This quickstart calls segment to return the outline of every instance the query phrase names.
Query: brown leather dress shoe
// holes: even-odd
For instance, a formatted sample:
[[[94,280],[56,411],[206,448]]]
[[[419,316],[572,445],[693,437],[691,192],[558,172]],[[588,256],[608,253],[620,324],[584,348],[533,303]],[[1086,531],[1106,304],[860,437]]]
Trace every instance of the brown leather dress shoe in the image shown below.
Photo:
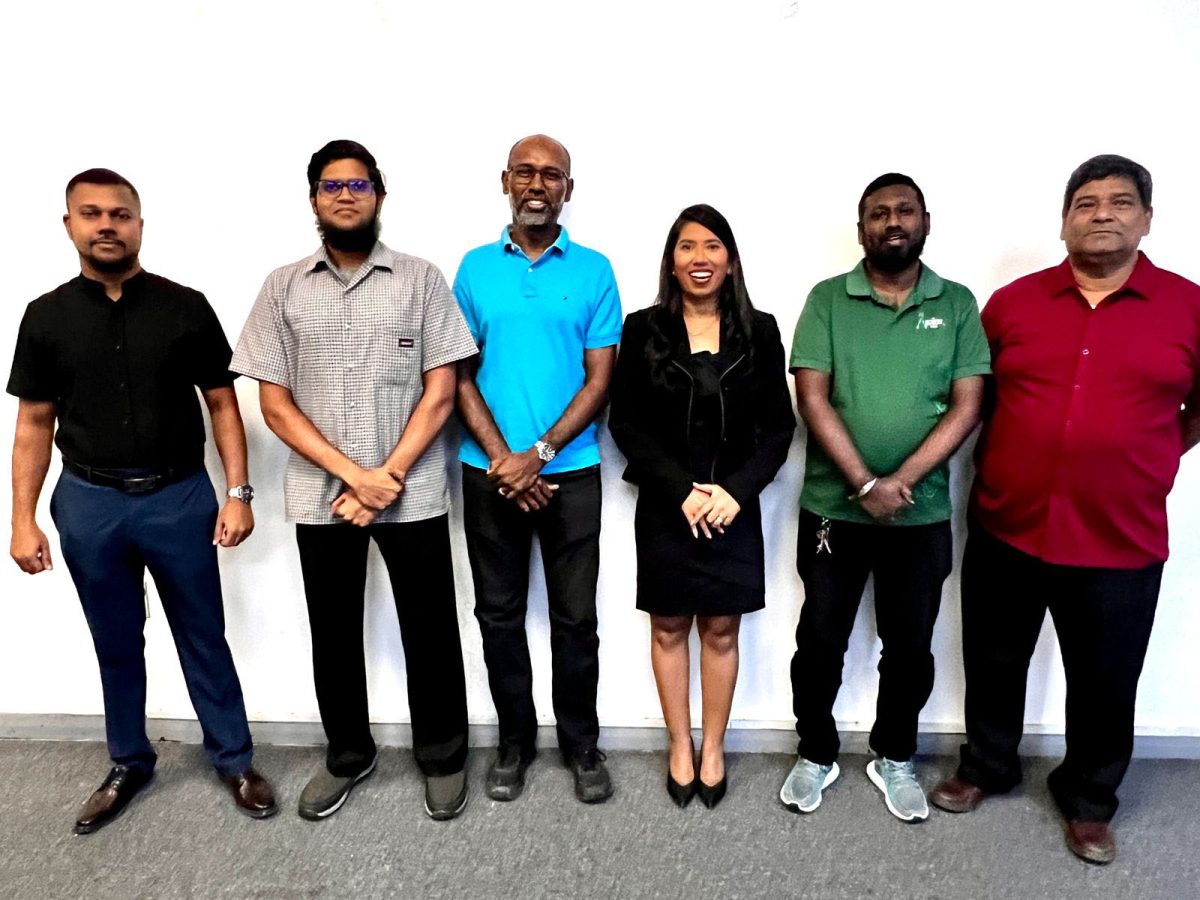
[[[254,769],[250,768],[244,772],[236,775],[220,775],[221,780],[228,786],[239,811],[250,817],[258,819],[270,817],[278,811],[272,787],[270,783]]]
[[[152,771],[120,765],[113,767],[99,788],[90,796],[81,809],[74,826],[74,833],[80,835],[92,833],[115,819],[126,807],[133,798],[152,778]]]
[[[1108,864],[1115,858],[1116,850],[1115,841],[1108,823],[1073,820],[1068,823],[1066,834],[1068,848],[1077,856],[1086,861],[1097,864]]]
[[[928,796],[929,801],[942,810],[953,813],[961,813],[970,812],[977,808],[982,801],[984,796],[983,790],[977,786],[962,780],[956,775],[945,780],[934,789]]]

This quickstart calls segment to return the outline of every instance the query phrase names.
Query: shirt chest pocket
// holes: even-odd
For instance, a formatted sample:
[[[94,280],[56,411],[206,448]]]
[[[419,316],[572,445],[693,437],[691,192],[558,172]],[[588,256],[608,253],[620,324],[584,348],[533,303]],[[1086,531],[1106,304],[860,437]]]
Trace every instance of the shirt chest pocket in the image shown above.
[[[419,381],[422,374],[423,341],[421,330],[399,323],[390,323],[382,325],[375,333],[372,348],[373,363],[383,381],[392,384],[409,384]]]

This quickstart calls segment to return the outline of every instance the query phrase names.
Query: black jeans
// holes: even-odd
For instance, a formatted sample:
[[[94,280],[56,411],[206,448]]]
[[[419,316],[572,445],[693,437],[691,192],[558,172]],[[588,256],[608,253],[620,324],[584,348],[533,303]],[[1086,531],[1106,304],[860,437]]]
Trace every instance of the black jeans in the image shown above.
[[[500,744],[515,744],[528,759],[535,753],[537,722],[532,693],[532,671],[525,627],[531,544],[535,532],[541,545],[547,590],[552,660],[552,698],[560,750],[566,756],[597,746],[599,729],[596,707],[599,638],[597,634],[596,589],[599,566],[601,483],[599,466],[545,477],[560,487],[546,508],[525,514],[510,500],[501,497],[482,469],[463,465],[464,524],[476,596],[475,614],[480,626],[490,688],[499,721]]]
[[[466,761],[468,728],[466,695],[447,515],[410,523],[375,524],[362,528],[347,524],[295,526],[312,636],[314,682],[321,717],[328,741],[327,768],[339,777],[358,774],[372,761],[376,751],[369,724],[363,636],[364,600],[369,539],[374,539],[385,562],[397,610],[404,651],[415,760],[424,775],[447,775],[462,771]]]
[[[949,522],[909,526],[888,526],[837,521],[829,522],[828,549],[818,552],[818,534],[824,519],[802,508],[799,521],[797,568],[806,590],[796,634],[797,649],[790,667],[800,755],[823,766],[835,761],[840,745],[832,710],[842,682],[843,661],[868,574],[875,573],[875,618],[882,645],[876,718],[868,743],[877,755],[898,761],[908,760],[916,752],[917,718],[930,695],[934,681],[934,660],[930,649],[943,583],[952,568],[952,537]]]
[[[1066,756],[1049,777],[1049,787],[1066,818],[1109,822],[1118,807],[1116,793],[1131,759],[1136,692],[1153,624],[1163,567],[1161,562],[1139,569],[1108,569],[1048,564],[999,540],[972,522],[963,561],[962,604],[967,743],[962,747],[959,777],[990,792],[1008,791],[1022,779],[1017,749],[1022,735],[1028,669],[1047,610],[1055,622],[1066,680]]]

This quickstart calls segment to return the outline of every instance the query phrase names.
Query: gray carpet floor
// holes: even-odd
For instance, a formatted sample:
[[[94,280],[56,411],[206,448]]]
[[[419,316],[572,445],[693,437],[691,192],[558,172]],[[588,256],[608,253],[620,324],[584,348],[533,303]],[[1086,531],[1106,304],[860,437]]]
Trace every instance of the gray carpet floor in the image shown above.
[[[525,794],[513,804],[493,803],[481,793],[488,752],[473,750],[469,769],[472,797],[462,818],[436,823],[422,813],[422,783],[409,750],[383,749],[377,771],[332,819],[312,824],[295,816],[296,798],[323,754],[317,748],[259,747],[256,765],[274,780],[284,808],[275,818],[258,822],[239,816],[196,745],[161,743],[157,777],[118,821],[91,836],[75,837],[70,828],[78,807],[107,771],[108,760],[102,744],[0,741],[0,896],[9,900],[56,898],[233,898],[319,900],[327,898],[829,898],[1048,898],[1194,899],[1200,897],[1200,761],[1136,760],[1126,779],[1116,826],[1119,857],[1105,868],[1077,861],[1065,848],[1061,822],[1043,783],[1053,761],[1029,759],[1025,786],[1007,797],[990,798],[975,814],[953,816],[935,811],[924,824],[906,825],[891,817],[864,772],[867,757],[843,756],[843,774],[816,813],[801,817],[782,808],[776,794],[792,758],[764,753],[729,756],[730,792],[718,809],[675,808],[664,793],[664,754],[614,752],[608,760],[618,792],[607,804],[587,808],[573,798],[570,775],[548,751],[533,764]],[[953,766],[949,758],[921,759],[922,779],[928,788]]]

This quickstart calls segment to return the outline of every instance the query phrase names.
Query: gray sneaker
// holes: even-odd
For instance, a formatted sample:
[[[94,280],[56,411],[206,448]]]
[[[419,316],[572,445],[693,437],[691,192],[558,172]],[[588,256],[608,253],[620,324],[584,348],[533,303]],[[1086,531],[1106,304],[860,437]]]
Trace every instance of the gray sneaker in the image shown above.
[[[333,774],[323,765],[318,773],[309,780],[302,792],[298,805],[298,813],[303,818],[316,821],[326,818],[341,808],[355,785],[369,776],[377,766],[377,754],[363,771],[354,776],[338,776]]]
[[[840,770],[836,762],[829,765],[821,765],[799,757],[787,777],[780,791],[780,799],[787,808],[800,813],[811,813],[821,805],[822,792],[839,777]]]
[[[467,804],[468,788],[464,770],[447,776],[427,776],[425,782],[425,811],[433,820],[450,820],[460,814]]]
[[[928,817],[929,811],[925,795],[915,776],[915,767],[912,761],[898,762],[882,758],[871,760],[867,767],[867,773],[870,779],[884,795],[887,807],[893,815],[905,822],[920,822]]]

